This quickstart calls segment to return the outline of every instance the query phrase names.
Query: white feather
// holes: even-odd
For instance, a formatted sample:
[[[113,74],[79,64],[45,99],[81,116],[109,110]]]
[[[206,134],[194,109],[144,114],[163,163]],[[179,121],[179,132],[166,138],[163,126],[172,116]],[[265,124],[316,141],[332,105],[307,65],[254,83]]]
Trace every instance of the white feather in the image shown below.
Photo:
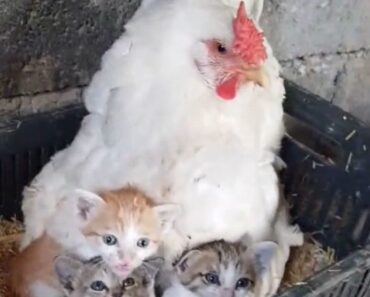
[[[264,4],[264,0],[223,0],[223,3],[236,9],[239,5],[241,1],[245,3],[246,10],[248,14],[248,16],[252,18],[254,21],[258,23],[260,19],[263,9]]]

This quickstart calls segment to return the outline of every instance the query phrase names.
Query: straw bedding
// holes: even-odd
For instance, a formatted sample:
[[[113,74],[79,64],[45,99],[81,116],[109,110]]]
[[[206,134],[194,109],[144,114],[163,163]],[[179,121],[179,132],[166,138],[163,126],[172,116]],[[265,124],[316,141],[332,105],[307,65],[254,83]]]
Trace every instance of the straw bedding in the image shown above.
[[[5,297],[11,297],[7,281],[9,261],[16,253],[18,248],[18,243],[23,230],[22,224],[18,221],[14,219],[10,221],[4,220],[0,218],[0,296]]]

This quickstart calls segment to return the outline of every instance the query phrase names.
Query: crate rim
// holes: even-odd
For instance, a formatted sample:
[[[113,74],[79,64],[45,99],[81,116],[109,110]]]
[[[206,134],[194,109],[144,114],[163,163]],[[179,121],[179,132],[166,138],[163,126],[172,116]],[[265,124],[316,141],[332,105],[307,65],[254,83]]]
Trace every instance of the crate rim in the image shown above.
[[[353,252],[339,261],[331,265],[316,273],[305,281],[290,288],[288,288],[276,296],[279,297],[298,297],[296,296],[312,297],[317,296],[329,290],[334,286],[344,282],[353,275],[360,269],[366,270],[370,269],[370,248],[369,246]]]

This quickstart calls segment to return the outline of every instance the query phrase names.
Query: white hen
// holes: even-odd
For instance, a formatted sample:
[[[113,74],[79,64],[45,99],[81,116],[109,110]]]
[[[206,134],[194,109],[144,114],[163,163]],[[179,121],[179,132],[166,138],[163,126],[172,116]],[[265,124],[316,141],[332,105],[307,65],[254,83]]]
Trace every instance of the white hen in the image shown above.
[[[167,240],[166,252],[169,259],[186,246],[222,238],[229,241],[238,240],[245,232],[254,240],[261,240],[269,234],[278,203],[277,176],[272,165],[274,152],[278,149],[283,132],[282,103],[284,96],[283,82],[279,75],[279,66],[267,42],[263,42],[268,57],[261,64],[250,68],[231,50],[236,34],[233,22],[240,1],[233,0],[147,0],[128,24],[125,32],[104,55],[101,70],[97,72],[85,93],[85,101],[89,114],[85,117],[78,135],[69,147],[55,155],[24,192],[23,210],[25,217],[26,231],[22,246],[41,235],[46,228],[46,222],[57,210],[57,203],[75,187],[93,191],[118,188],[130,183],[139,187],[161,202],[172,202],[182,205],[183,211],[176,223],[177,233]],[[249,16],[257,22],[261,13],[263,0],[247,0],[246,5]],[[246,79],[234,78],[242,72]],[[245,18],[241,9],[240,18]]]

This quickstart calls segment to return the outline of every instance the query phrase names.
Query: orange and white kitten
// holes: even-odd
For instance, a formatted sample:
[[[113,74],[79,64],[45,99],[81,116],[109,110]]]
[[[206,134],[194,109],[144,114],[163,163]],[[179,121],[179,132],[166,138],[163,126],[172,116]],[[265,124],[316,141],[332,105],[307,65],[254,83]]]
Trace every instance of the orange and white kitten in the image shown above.
[[[77,189],[76,209],[70,209],[69,216],[61,215],[52,222],[64,223],[68,232],[63,234],[62,238],[55,238],[56,232],[52,234],[45,234],[33,242],[13,260],[11,273],[13,290],[21,297],[41,297],[32,295],[32,287],[36,282],[56,288],[56,277],[53,271],[53,262],[56,256],[66,252],[75,253],[78,257],[88,259],[92,256],[101,256],[118,277],[125,278],[146,259],[157,253],[161,244],[163,235],[170,230],[179,211],[179,207],[171,204],[154,205],[151,199],[135,188],[129,187],[123,189],[104,193],[100,195]],[[74,217],[78,217],[82,223],[80,225],[81,237],[77,239],[76,232],[71,232],[71,223],[75,223]],[[68,241],[68,249],[63,244],[63,239]],[[54,230],[63,230],[63,226],[54,227]],[[71,242],[71,238],[76,241],[75,247]],[[65,213],[64,209],[60,213]]]
[[[154,205],[152,200],[134,188],[125,188],[124,190],[112,191],[100,196],[93,195],[90,201],[81,200],[79,204],[79,209],[84,211],[80,214],[88,216],[91,200],[95,203],[93,205],[100,205],[101,210],[96,213],[90,223],[83,228],[83,232],[90,246],[94,247],[104,259],[118,275],[124,278],[134,269],[142,264],[143,260],[148,258],[157,252],[162,242],[163,236],[170,231],[177,216],[180,210],[179,206],[172,204]]]

